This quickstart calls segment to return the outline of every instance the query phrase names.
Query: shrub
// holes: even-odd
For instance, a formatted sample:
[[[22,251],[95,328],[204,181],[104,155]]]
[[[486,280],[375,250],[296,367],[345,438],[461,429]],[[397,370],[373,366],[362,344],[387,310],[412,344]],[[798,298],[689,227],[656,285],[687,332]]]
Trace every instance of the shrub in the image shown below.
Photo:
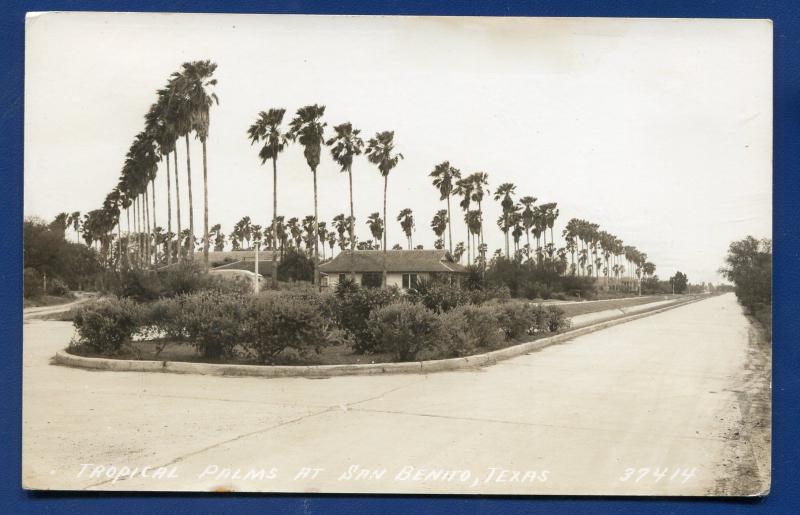
[[[421,305],[407,302],[398,302],[381,308],[371,313],[368,324],[371,332],[381,351],[391,352],[398,361],[412,361],[420,351],[434,349],[439,335],[440,322],[436,314]]]
[[[245,302],[241,296],[222,293],[215,291],[206,291],[188,295],[179,296],[176,300],[177,306],[177,320],[172,328],[177,331],[179,327],[189,339],[191,343],[203,357],[213,359],[235,355],[235,347],[242,337],[242,326],[245,315]]]
[[[246,351],[260,363],[272,364],[276,356],[287,349],[294,351],[300,356],[306,356],[310,350],[319,351],[320,347],[326,343],[323,318],[317,306],[305,301],[298,295],[272,294],[252,298],[247,307],[246,320],[246,329],[247,343],[244,344]]]
[[[447,357],[455,357],[473,354],[485,349],[493,349],[498,347],[502,344],[504,335],[500,329],[497,318],[496,307],[488,306],[468,306],[459,307],[440,315],[441,331],[439,347],[443,355]]]
[[[123,270],[113,281],[109,288],[112,293],[119,297],[129,298],[140,302],[144,302],[158,299],[162,293],[162,288],[161,281],[158,275],[150,271],[136,270]]]
[[[23,292],[24,298],[39,297],[42,293],[43,282],[41,274],[36,269],[28,267],[24,269],[23,276]]]
[[[467,295],[470,303],[478,305],[493,300],[500,302],[504,302],[512,298],[508,287],[504,285],[489,285],[482,288],[467,291]]]
[[[182,304],[185,299],[175,298],[158,300],[148,305],[142,306],[140,315],[141,327],[140,331],[145,338],[149,339],[164,338],[174,340],[180,340],[185,338],[182,315]]]
[[[312,281],[314,272],[314,265],[312,260],[304,253],[292,248],[288,248],[278,264],[277,276],[280,281]]]
[[[538,326],[537,311],[533,306],[528,303],[518,302],[511,302],[499,305],[496,309],[498,323],[507,340],[519,338],[526,335],[533,334],[536,330]]]
[[[372,288],[362,288],[354,285],[350,285],[336,290],[334,306],[330,309],[338,327],[347,333],[352,340],[353,350],[358,354],[377,352],[377,344],[368,326],[368,321],[372,312],[389,304],[400,300],[401,294],[397,288],[380,289]]]
[[[117,352],[123,344],[129,341],[137,328],[139,309],[135,303],[127,299],[114,298],[96,302],[83,306],[76,311],[73,322],[78,334],[77,344],[106,355],[111,355]]]
[[[47,282],[48,293],[52,295],[59,296],[65,296],[69,294],[69,288],[65,282],[58,278],[53,278]]]
[[[546,328],[550,332],[557,332],[570,327],[570,320],[562,309],[556,306],[548,306],[547,309],[548,314]]]
[[[438,314],[448,311],[458,306],[469,302],[469,294],[458,286],[447,283],[423,279],[418,281],[417,285],[408,291],[407,297],[410,302],[419,303]]]
[[[218,281],[215,279],[223,279],[213,277],[208,274],[202,264],[198,262],[188,261],[184,261],[158,274],[160,280],[162,284],[162,295],[169,297],[194,293],[205,290],[212,289],[214,285],[224,281]]]

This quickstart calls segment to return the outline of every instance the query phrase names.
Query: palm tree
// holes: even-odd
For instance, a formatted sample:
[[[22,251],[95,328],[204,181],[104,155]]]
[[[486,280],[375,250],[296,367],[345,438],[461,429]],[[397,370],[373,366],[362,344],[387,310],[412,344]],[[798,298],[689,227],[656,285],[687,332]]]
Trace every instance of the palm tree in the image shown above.
[[[388,179],[389,174],[403,157],[402,153],[394,153],[394,131],[384,131],[378,133],[369,140],[365,154],[370,162],[376,165],[384,180],[383,220],[386,220]],[[386,259],[386,253],[387,247],[386,240],[388,231],[383,230],[383,262],[382,285],[385,289],[387,280]]]
[[[470,210],[465,213],[464,219],[469,232],[473,248],[472,255],[474,261],[478,261],[478,257],[477,250],[479,250],[480,242],[476,247],[475,243],[476,239],[479,240],[482,223],[480,216],[481,216],[480,211],[476,210]]]
[[[327,225],[325,221],[320,221],[318,225],[319,240],[322,246],[323,260],[326,260],[325,245],[328,234]]]
[[[534,224],[534,216],[533,205],[537,200],[537,198],[532,196],[525,196],[520,199],[520,203],[524,208],[521,213],[521,221],[525,234],[528,247],[530,249],[530,242],[529,233]]]
[[[320,162],[321,145],[325,142],[323,132],[326,125],[321,119],[325,111],[325,107],[315,104],[301,107],[297,112],[290,124],[290,130],[288,137],[293,141],[297,140],[304,148],[304,156],[313,176],[314,222],[314,271],[313,284],[319,286],[318,218],[317,195],[317,168]]]
[[[364,144],[363,140],[359,136],[361,130],[353,129],[351,122],[346,122],[334,127],[336,136],[327,140],[326,145],[330,146],[333,159],[341,166],[341,172],[348,173],[350,209],[350,218],[354,221],[350,225],[350,232],[351,254],[350,258],[351,272],[351,279],[355,281],[355,256],[353,251],[355,250],[354,223],[355,222],[353,200],[352,165],[354,156],[361,154]]]
[[[475,184],[469,177],[462,179],[458,179],[453,190],[453,194],[463,196],[463,198],[459,204],[466,214],[468,213]],[[466,248],[467,258],[467,265],[471,264],[471,247],[470,240],[471,234],[469,226],[465,224],[467,231],[467,244]]]
[[[384,234],[385,225],[383,220],[378,212],[374,212],[368,217],[367,224],[373,237],[378,241],[382,241]]]
[[[409,208],[404,208],[399,214],[397,218],[401,225],[401,227],[407,239],[408,249],[411,250],[413,246],[412,239],[412,232],[414,229],[414,219],[412,210]]]
[[[281,125],[286,109],[272,108],[267,112],[261,111],[256,121],[247,131],[252,144],[263,140],[264,144],[259,153],[263,165],[268,159],[272,159],[273,177],[273,206],[272,229],[273,235],[277,234],[277,157],[285,148],[288,142],[287,136],[282,132]],[[272,259],[271,278],[272,288],[276,290],[278,286],[276,255],[273,248]]]
[[[208,60],[202,60],[182,64],[182,84],[184,99],[187,104],[185,113],[189,116],[189,129],[194,131],[197,139],[201,140],[203,165],[204,205],[204,244],[203,249],[205,266],[208,267],[209,236],[208,213],[207,155],[207,141],[210,124],[210,109],[213,104],[218,104],[218,97],[209,89],[217,84],[217,80],[211,78],[218,65]],[[187,147],[187,171],[189,168],[188,130],[185,135]],[[191,199],[190,201],[190,229],[193,237],[194,231],[192,220]]]
[[[67,226],[71,226],[75,232],[76,236],[76,242],[80,243],[79,242],[79,233],[80,229],[81,215],[80,211],[75,211],[70,213],[67,219]]]
[[[434,247],[438,249],[444,248],[444,243],[442,237],[448,225],[448,212],[444,208],[436,212],[431,222],[431,226],[437,238]]]
[[[478,211],[480,215],[481,224],[480,231],[480,238],[479,247],[484,244],[483,221],[482,202],[485,194],[489,194],[488,185],[488,175],[484,172],[475,172],[468,177],[474,184],[472,192],[472,200],[478,204]],[[485,261],[485,248],[481,255]]]
[[[465,251],[465,246],[463,242],[459,242],[456,246],[452,255],[455,261],[460,263],[462,257]]]
[[[505,234],[506,258],[510,258],[509,242],[508,233],[511,226],[510,219],[510,215],[515,209],[515,205],[512,197],[515,192],[516,186],[511,183],[504,183],[499,186],[495,192],[494,197],[496,201],[501,201],[502,213],[501,217],[498,220],[498,225]]]
[[[440,196],[440,200],[447,200],[448,224],[449,250],[452,254],[453,250],[452,229],[450,224],[451,216],[450,196],[453,191],[455,180],[460,179],[461,175],[460,171],[450,165],[449,161],[444,161],[435,167],[433,171],[428,175],[433,178],[432,184],[438,189]]]

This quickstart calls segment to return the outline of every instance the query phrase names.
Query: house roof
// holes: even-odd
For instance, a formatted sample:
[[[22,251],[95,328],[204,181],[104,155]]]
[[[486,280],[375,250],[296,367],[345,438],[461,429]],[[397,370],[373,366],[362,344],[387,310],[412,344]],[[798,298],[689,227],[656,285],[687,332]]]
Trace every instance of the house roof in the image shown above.
[[[449,259],[445,250],[387,250],[386,255],[386,267],[388,272],[466,273],[467,271],[465,267]],[[380,250],[364,250],[360,251],[354,251],[355,271],[359,273],[370,272],[381,272],[383,268],[383,258],[384,252]],[[351,271],[351,251],[344,251],[331,260],[320,265],[320,271],[326,273],[343,273]]]

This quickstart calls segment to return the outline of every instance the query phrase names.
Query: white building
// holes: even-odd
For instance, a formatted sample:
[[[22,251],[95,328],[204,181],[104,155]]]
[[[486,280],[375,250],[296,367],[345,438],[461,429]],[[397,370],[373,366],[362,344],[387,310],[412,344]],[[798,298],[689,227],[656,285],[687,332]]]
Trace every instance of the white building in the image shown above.
[[[430,279],[435,276],[440,277],[458,277],[466,274],[468,269],[451,259],[445,250],[389,250],[385,253],[387,276],[387,286],[396,286],[403,289],[413,288],[419,279]],[[342,252],[333,259],[319,266],[323,286],[334,287],[340,282],[350,277],[350,272],[354,269],[356,282],[360,285],[380,285],[383,268],[384,252],[380,250],[353,251],[351,259],[351,250]]]

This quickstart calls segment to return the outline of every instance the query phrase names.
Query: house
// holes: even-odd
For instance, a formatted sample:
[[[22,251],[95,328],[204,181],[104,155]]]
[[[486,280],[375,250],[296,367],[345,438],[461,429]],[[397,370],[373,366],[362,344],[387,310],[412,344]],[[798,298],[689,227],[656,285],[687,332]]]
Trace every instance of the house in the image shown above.
[[[468,273],[467,268],[452,260],[445,250],[388,250],[386,254],[387,286],[396,286],[403,289],[413,288],[419,280],[440,277],[457,278]],[[320,265],[322,285],[333,288],[340,282],[349,278],[351,270],[355,268],[355,278],[357,283],[363,285],[380,285],[383,268],[384,251],[380,250],[363,250],[361,251],[343,251],[331,260]]]

